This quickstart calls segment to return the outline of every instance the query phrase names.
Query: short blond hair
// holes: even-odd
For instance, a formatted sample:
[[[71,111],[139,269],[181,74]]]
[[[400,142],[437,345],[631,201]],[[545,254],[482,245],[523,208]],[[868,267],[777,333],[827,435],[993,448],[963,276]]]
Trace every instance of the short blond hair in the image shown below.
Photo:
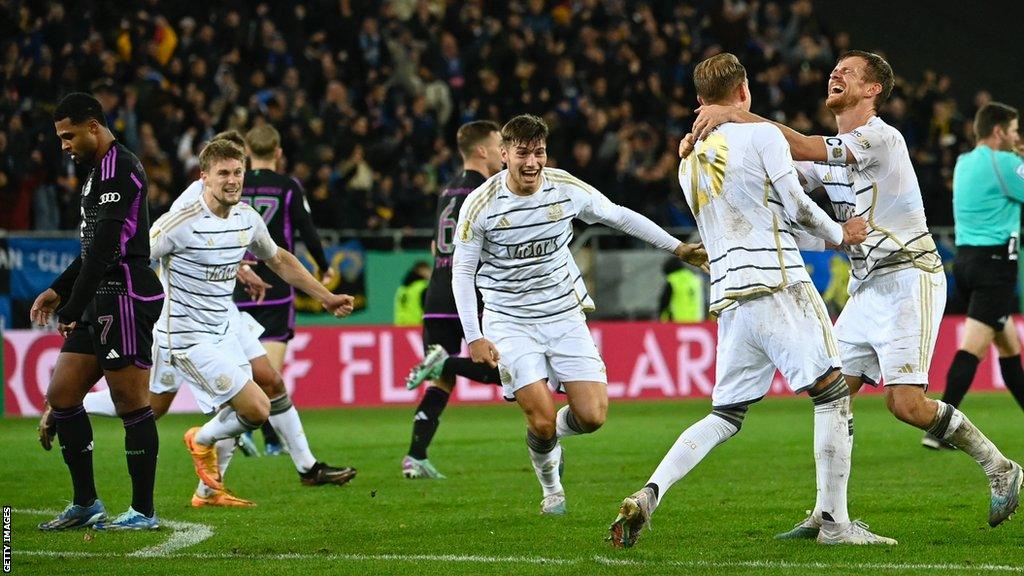
[[[238,130],[230,129],[216,134],[211,140],[226,140],[231,142],[244,149],[246,144],[243,136]]]
[[[227,160],[239,160],[244,166],[246,159],[245,153],[242,148],[226,139],[215,139],[208,143],[199,154],[199,160],[201,172],[208,173],[215,162]]]
[[[262,124],[251,129],[246,135],[245,140],[253,157],[261,159],[270,159],[274,157],[276,151],[280,146],[280,134],[274,127],[268,124]]]
[[[698,97],[708,103],[717,103],[728,99],[734,90],[748,78],[745,69],[736,56],[730,53],[721,53],[704,60],[698,64],[694,71],[694,82]]]

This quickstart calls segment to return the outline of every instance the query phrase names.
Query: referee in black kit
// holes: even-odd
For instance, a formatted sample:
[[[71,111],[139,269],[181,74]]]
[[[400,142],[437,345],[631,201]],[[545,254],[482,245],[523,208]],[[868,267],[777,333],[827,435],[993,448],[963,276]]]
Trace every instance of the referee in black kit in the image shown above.
[[[979,109],[974,122],[977,144],[975,149],[958,157],[953,177],[953,200],[957,251],[954,262],[955,295],[951,302],[958,312],[966,308],[967,317],[963,338],[947,375],[947,386],[941,401],[955,407],[959,405],[972,383],[979,363],[994,342],[998,352],[1000,368],[1004,381],[1018,403],[1024,408],[1024,370],[1021,363],[1021,347],[1012,315],[1019,310],[1017,287],[1021,205],[1024,201],[1024,159],[1021,155],[1018,110],[1006,105],[992,102]],[[951,448],[941,439],[926,433],[921,443],[926,447],[936,449]]]

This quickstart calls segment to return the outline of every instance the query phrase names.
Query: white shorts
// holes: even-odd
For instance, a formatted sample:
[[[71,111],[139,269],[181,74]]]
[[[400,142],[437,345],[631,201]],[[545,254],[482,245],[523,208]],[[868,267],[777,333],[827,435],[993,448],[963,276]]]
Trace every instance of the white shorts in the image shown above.
[[[841,367],[838,345],[823,300],[812,284],[800,281],[772,294],[744,302],[723,312],[719,318],[715,384],[712,394],[712,407],[723,408],[749,404],[763,398],[770,389],[776,368],[784,376],[790,389],[796,393],[807,390],[833,370]]]
[[[543,379],[548,379],[550,384],[559,387],[559,383],[581,381],[607,383],[606,369],[581,312],[568,318],[547,323],[529,324],[497,319],[485,313],[483,320],[483,334],[493,343],[500,353],[499,368],[505,399],[514,400],[516,390]]]
[[[150,391],[157,394],[176,392],[183,383],[188,383],[199,406],[204,413],[212,413],[240,392],[247,382],[252,380],[252,369],[237,339],[230,335],[215,342],[197,344],[187,349],[176,350],[172,353],[165,349],[157,349],[154,355],[154,363],[150,378]]]
[[[836,324],[836,335],[839,341],[845,374],[864,378],[869,383],[928,385],[928,372],[946,301],[946,281],[943,272],[932,273],[913,268],[878,276],[862,282],[847,303]]]
[[[236,307],[234,312],[229,319],[229,333],[234,332],[242,348],[245,357],[250,360],[266,355],[267,353],[259,339],[259,337],[266,329],[254,319],[249,313],[239,311]]]

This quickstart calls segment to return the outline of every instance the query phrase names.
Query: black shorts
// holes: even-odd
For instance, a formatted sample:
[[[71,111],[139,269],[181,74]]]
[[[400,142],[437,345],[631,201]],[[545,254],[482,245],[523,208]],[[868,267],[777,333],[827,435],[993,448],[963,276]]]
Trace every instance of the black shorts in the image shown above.
[[[424,318],[423,325],[423,340],[424,350],[434,344],[439,344],[451,355],[460,355],[464,333],[460,320],[456,318]]]
[[[106,371],[115,371],[132,364],[148,369],[152,364],[153,327],[161,312],[162,299],[147,301],[139,300],[123,295],[97,294],[89,305],[84,316],[87,320],[80,321],[66,339],[60,352],[96,355],[102,369]]]
[[[948,309],[952,312],[966,312],[968,317],[986,324],[998,332],[1002,331],[1008,318],[1019,311],[1017,288],[1018,261],[1007,258],[1006,246],[988,247],[960,246],[954,259],[953,270],[955,285],[955,292]]]
[[[241,311],[249,313],[260,325],[264,327],[264,331],[260,336],[260,340],[264,340],[288,342],[294,337],[295,311],[292,301],[284,304],[277,304],[266,306],[251,306],[239,308]]]

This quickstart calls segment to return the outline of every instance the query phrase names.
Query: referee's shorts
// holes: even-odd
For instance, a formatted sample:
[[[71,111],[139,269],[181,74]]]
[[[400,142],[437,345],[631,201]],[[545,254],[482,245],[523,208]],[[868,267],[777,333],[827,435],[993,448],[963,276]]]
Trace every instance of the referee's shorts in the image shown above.
[[[949,310],[953,312],[966,313],[968,317],[990,326],[997,332],[1001,332],[1011,315],[1019,311],[1017,290],[1018,261],[1008,258],[1007,245],[995,246],[958,246],[953,265],[955,289]]]

